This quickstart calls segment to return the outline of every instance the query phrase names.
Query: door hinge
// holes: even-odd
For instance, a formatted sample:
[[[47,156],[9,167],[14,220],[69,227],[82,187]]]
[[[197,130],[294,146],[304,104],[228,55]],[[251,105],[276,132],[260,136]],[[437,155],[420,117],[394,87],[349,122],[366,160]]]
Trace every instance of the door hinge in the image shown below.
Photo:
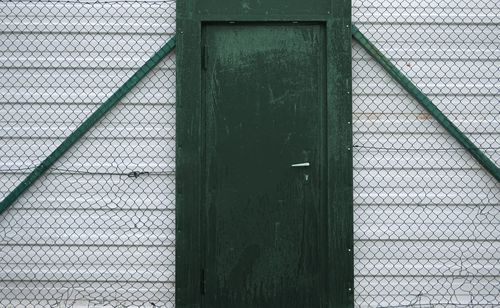
[[[200,291],[203,296],[206,292],[206,275],[205,270],[203,267],[200,272]]]

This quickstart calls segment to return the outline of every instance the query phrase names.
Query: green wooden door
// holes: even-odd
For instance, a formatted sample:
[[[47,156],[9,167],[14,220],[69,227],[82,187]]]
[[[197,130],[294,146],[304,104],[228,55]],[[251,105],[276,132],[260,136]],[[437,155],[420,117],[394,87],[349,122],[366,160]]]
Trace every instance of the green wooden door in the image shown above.
[[[325,36],[323,25],[307,23],[227,24],[209,25],[203,29],[204,59],[202,78],[205,127],[205,178],[202,222],[203,259],[202,306],[218,308],[273,307],[327,307],[327,229],[325,146],[326,87]]]

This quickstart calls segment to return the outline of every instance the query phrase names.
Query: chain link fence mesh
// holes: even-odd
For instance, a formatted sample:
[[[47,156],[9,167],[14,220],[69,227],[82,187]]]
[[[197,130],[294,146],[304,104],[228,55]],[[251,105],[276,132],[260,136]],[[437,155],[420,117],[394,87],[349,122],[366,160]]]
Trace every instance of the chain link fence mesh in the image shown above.
[[[175,287],[175,54],[170,54],[102,120],[0,217],[0,307],[174,307]],[[353,42],[355,302],[357,307],[500,307],[500,185],[424,111],[357,43]],[[150,0],[43,1],[5,1],[0,3],[0,199],[4,197],[175,33],[175,2]],[[500,74],[500,4],[494,0],[355,1],[353,5],[353,22],[379,48],[479,147],[496,163],[500,164],[499,94]]]
[[[354,41],[353,48],[354,183],[355,301],[360,307],[500,307],[500,185],[465,150]],[[487,0],[454,0],[390,1],[366,0],[353,2],[353,21],[363,33],[465,133],[495,164],[500,165],[500,107],[499,100],[500,78],[500,2]]]
[[[175,146],[175,58],[171,53],[103,119],[92,129],[0,218],[0,307],[127,307],[131,305],[158,307],[173,306],[174,299],[175,185],[174,180]],[[10,1],[1,3],[0,110],[1,117],[0,138],[1,190],[2,198],[11,190],[155,53],[175,32],[175,1],[59,1]]]

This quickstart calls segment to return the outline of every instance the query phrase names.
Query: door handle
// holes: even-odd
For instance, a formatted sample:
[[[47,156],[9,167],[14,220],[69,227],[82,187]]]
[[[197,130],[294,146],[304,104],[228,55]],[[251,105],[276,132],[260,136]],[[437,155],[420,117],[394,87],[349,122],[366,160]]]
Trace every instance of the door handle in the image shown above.
[[[309,167],[310,165],[310,163],[308,162],[305,162],[303,163],[292,164],[291,166],[292,168],[305,167]]]

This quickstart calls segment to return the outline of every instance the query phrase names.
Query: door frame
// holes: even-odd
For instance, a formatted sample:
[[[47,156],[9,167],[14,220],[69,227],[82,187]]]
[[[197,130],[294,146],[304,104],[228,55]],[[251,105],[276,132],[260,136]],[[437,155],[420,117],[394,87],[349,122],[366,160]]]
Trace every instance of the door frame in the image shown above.
[[[220,23],[247,22],[258,23],[281,22],[318,22],[324,24],[326,36],[326,80],[327,88],[326,105],[326,160],[327,186],[328,236],[328,276],[332,277],[327,288],[329,296],[329,307],[354,307],[353,244],[353,190],[352,145],[351,8],[350,0],[328,0],[331,9],[321,14],[290,15],[285,12],[266,14],[248,13],[225,15],[217,11],[209,12],[196,9],[198,0],[178,1],[177,9],[176,92],[176,230],[175,234],[176,256],[176,272],[175,287],[176,307],[201,307],[204,285],[202,269],[203,251],[201,224],[203,189],[205,180],[204,171],[205,141],[202,99],[203,92],[202,77],[203,53],[202,28],[205,23],[216,22]]]

